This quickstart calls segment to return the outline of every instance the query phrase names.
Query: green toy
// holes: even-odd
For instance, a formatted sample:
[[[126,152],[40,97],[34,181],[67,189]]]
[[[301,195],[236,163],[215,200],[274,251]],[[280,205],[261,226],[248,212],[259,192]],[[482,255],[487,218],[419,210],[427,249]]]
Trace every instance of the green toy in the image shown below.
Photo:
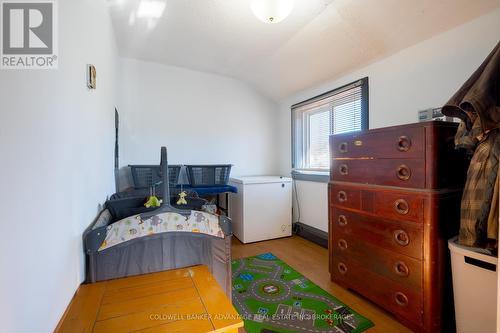
[[[147,201],[144,205],[147,208],[156,207],[160,207],[162,203],[162,200],[159,199],[155,196],[153,195],[149,197]]]
[[[161,201],[157,196],[156,198],[155,189],[155,185],[154,185],[150,187],[150,195],[148,198],[148,199],[144,205],[147,208],[152,208],[160,207],[162,203],[162,199]]]

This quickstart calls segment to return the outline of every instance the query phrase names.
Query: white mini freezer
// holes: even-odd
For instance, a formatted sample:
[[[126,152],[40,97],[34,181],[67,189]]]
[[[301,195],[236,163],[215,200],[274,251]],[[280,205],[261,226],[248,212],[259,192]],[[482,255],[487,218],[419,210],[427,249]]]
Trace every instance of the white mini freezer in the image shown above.
[[[230,179],[230,184],[238,188],[238,193],[231,193],[229,199],[230,217],[232,221],[233,234],[243,243],[248,243],[283,237],[291,236],[292,232],[292,179],[290,178],[275,176],[255,176],[253,177],[239,177]]]

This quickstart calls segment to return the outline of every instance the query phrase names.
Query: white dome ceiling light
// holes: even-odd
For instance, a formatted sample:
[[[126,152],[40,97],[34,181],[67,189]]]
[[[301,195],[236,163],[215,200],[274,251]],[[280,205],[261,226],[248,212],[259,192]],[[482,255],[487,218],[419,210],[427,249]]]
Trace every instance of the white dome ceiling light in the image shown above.
[[[155,19],[159,19],[163,14],[165,10],[166,5],[165,1],[151,0],[141,0],[136,14],[138,18]]]
[[[251,8],[256,17],[263,22],[270,24],[278,23],[284,20],[290,14],[293,9],[294,5],[294,0],[252,0]]]

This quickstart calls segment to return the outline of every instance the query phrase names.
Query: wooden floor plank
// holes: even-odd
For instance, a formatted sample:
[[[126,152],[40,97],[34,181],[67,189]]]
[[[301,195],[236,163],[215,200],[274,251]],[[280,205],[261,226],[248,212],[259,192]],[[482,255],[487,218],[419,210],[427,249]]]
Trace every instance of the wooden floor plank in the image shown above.
[[[166,306],[130,314],[101,321],[99,321],[95,324],[94,333],[105,333],[109,332],[118,333],[124,333],[153,327],[162,325],[179,320],[187,320],[187,318],[198,318],[206,312],[203,304],[200,299],[195,299]]]
[[[220,333],[235,333],[243,324],[242,320],[217,321],[217,328],[213,323],[213,319],[221,315],[231,315],[238,319],[237,313],[206,266],[197,266],[189,268],[143,275],[80,286],[78,291],[55,332],[106,333],[144,332],[148,333],[161,332]],[[226,327],[221,326],[226,323]]]
[[[374,322],[375,326],[366,332],[373,333],[411,333],[412,331],[403,325],[393,319],[390,314],[386,312],[377,306],[373,304],[368,301],[363,301],[356,304],[350,305],[352,309],[364,315],[370,319]]]
[[[233,306],[228,302],[225,294],[214,279],[206,266],[197,266],[190,269],[191,276],[203,302],[207,311],[207,313],[211,315],[211,320],[215,329],[218,330],[223,328],[228,329],[236,329],[242,326],[242,322]]]
[[[103,304],[99,312],[97,320],[102,320],[134,313],[148,310],[171,304],[175,304],[181,300],[194,300],[199,298],[197,290],[193,287],[189,287],[184,289],[150,296],[143,297],[117,303]]]
[[[108,304],[121,302],[143,297],[170,292],[191,287],[193,287],[193,283],[191,277],[162,281],[131,287],[116,289],[105,292],[102,304]]]
[[[198,319],[200,320],[181,321],[177,321],[163,325],[153,327],[148,329],[136,331],[142,333],[209,333],[214,332],[212,324],[209,319]]]
[[[144,284],[148,284],[161,281],[165,281],[177,279],[190,276],[186,269],[180,269],[174,270],[166,271],[134,276],[113,280],[108,281],[107,290],[111,290],[118,289],[126,287],[130,287],[139,286]]]
[[[83,333],[92,332],[93,326],[98,314],[100,304],[106,287],[106,283],[94,283],[96,284],[85,285],[81,286],[77,291],[67,310],[65,315],[55,331],[57,333],[71,333],[76,332]]]

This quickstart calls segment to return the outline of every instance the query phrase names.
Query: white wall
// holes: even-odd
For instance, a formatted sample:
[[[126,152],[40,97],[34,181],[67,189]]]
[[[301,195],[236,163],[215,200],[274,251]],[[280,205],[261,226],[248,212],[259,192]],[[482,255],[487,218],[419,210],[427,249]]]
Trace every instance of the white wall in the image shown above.
[[[276,118],[277,105],[240,81],[216,75],[174,67],[122,58],[120,70],[121,91],[119,108],[120,116],[120,135],[121,165],[159,163],[160,146],[167,146],[169,154],[169,163],[174,164],[234,164],[232,175],[253,175],[272,174],[277,171],[276,154],[277,143]]]
[[[317,229],[328,232],[328,198],[326,194],[325,196],[327,184],[318,182],[302,181],[295,180],[293,203],[293,221],[304,223]]]
[[[51,71],[41,70],[0,70],[0,160],[0,203],[2,236],[0,242],[0,260],[2,267],[0,278],[0,319],[3,332],[52,332],[84,276],[84,262],[81,237],[83,231],[96,215],[98,206],[114,188],[113,155],[116,51],[111,23],[104,0],[59,0],[59,69]],[[86,63],[94,63],[97,68],[97,90],[89,91],[86,87]]]
[[[318,86],[300,92],[280,101],[280,146],[285,148],[281,149],[280,169],[282,174],[289,174],[291,166],[290,106],[296,103],[318,95],[363,77],[369,76],[369,105],[370,128],[374,128],[417,122],[417,111],[431,107],[438,107],[443,105],[484,60],[500,39],[500,9],[489,14],[399,52],[339,78]],[[327,230],[327,199],[327,184],[320,184],[299,189],[299,197],[302,222],[318,227],[323,230]]]

